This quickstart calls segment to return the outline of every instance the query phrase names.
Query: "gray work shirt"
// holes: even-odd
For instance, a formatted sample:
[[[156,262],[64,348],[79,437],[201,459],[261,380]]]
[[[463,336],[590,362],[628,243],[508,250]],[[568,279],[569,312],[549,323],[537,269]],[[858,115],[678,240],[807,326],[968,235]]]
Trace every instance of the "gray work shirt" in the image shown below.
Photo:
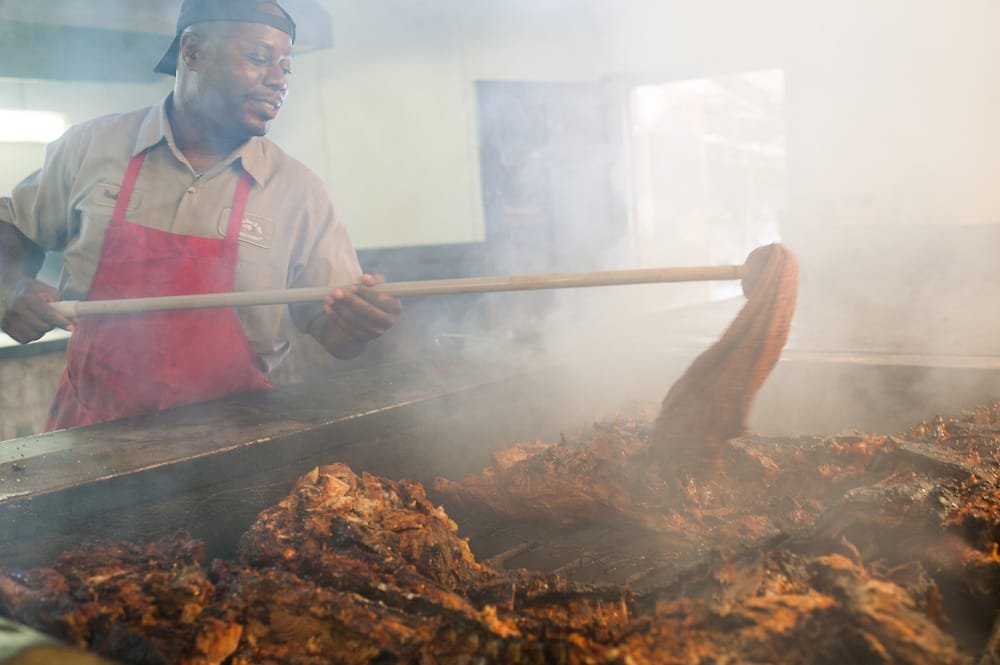
[[[135,112],[101,117],[75,126],[47,148],[43,167],[16,186],[9,198],[0,198],[0,220],[10,223],[45,250],[63,251],[64,265],[58,286],[63,299],[85,299],[95,274],[105,234],[130,157],[148,150],[125,216],[131,222],[177,234],[224,238],[241,165],[254,179],[240,233],[235,288],[240,291],[341,285],[356,282],[361,273],[355,251],[343,225],[339,222],[327,190],[318,176],[264,137],[254,137],[217,166],[204,173],[196,173],[176,147],[166,112],[169,96],[161,104]],[[273,369],[287,353],[288,343],[278,332],[283,306],[242,307],[238,313],[249,341],[267,370]],[[322,303],[289,306],[291,318],[300,331],[317,334],[324,318]]]

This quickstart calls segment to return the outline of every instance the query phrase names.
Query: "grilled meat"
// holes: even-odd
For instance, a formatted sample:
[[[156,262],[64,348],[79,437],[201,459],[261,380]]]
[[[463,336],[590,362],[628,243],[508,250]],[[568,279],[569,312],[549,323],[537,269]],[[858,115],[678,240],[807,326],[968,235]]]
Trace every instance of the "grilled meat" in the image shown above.
[[[219,587],[216,607],[232,619],[242,622],[244,631],[230,661],[231,665],[252,665],[274,663],[301,665],[365,665],[371,662],[400,662],[410,650],[432,641],[447,618],[444,614],[409,614],[354,593],[321,587],[290,572],[274,569],[231,568],[218,562],[213,568],[212,575]]]
[[[630,516],[651,529],[671,529],[670,516],[663,511],[664,499],[676,493],[676,488],[669,485],[653,471],[639,453],[648,449],[648,435],[643,424],[636,420],[619,419],[611,423],[597,423],[590,437],[570,437],[557,444],[535,443],[515,446],[494,455],[494,465],[480,474],[457,483],[439,477],[433,487],[451,502],[485,506],[507,517],[541,519],[561,523],[588,522],[613,519],[618,516]]]
[[[1000,409],[986,409],[949,421],[937,419],[895,436],[854,435],[780,440],[746,436],[727,445],[720,476],[664,479],[643,462],[648,440],[643,422],[620,419],[556,444],[535,443],[497,454],[495,466],[479,477],[438,486],[450,502],[489,507],[498,513],[557,523],[631,523],[654,535],[664,563],[636,563],[629,586],[584,587],[558,574],[542,574],[479,563],[444,509],[433,506],[419,484],[354,474],[346,465],[320,467],[302,477],[286,500],[262,513],[241,541],[238,561],[205,566],[200,544],[184,534],[148,544],[90,544],[63,554],[48,568],[0,575],[0,613],[77,644],[129,663],[242,664],[383,663],[439,665],[547,663],[625,665],[752,662],[799,663],[970,663],[972,654],[995,663],[1000,625],[992,625],[1000,604]],[[605,539],[604,548],[618,551],[622,544]]]
[[[172,537],[146,544],[88,544],[62,554],[51,568],[36,569],[25,573],[8,572],[0,577],[0,594],[6,614],[25,624],[39,629],[81,647],[89,647],[106,656],[127,662],[199,665],[222,663],[236,647],[242,628],[238,624],[210,616],[206,611],[214,595],[214,587],[202,566],[203,552],[201,544],[182,532]]]
[[[566,524],[623,520],[653,531],[682,536],[697,532],[701,545],[718,546],[798,530],[811,525],[830,505],[858,503],[860,494],[871,493],[881,496],[880,486],[910,482],[915,473],[940,493],[957,483],[981,483],[997,476],[1000,445],[1000,424],[986,418],[982,408],[959,419],[921,424],[909,432],[893,436],[846,434],[828,438],[808,437],[778,439],[750,436],[728,442],[719,476],[709,479],[693,477],[663,478],[648,463],[648,426],[642,421],[623,418],[595,424],[592,429],[550,445],[542,442],[515,446],[494,455],[494,465],[459,482],[438,478],[434,488],[452,512],[486,509],[506,519],[523,520],[540,519]],[[999,500],[981,486],[955,490],[973,504],[957,503],[955,520],[982,520]],[[886,510],[865,516],[871,523],[881,512],[910,523],[897,499],[886,498]],[[988,523],[978,538],[985,547],[1000,538]]]
[[[640,420],[622,418],[595,424],[591,431],[568,437],[556,444],[533,443],[530,447],[517,446],[494,455],[494,465],[459,482],[438,478],[433,487],[448,508],[455,512],[488,510],[506,519],[525,520],[543,519],[564,524],[622,521],[702,547],[746,542],[813,523],[827,502],[840,496],[845,490],[879,477],[866,468],[867,461],[888,445],[886,437],[849,435],[824,439],[812,437],[776,440],[748,437],[728,444],[719,475],[709,479],[693,477],[665,478],[648,462],[648,427]]]
[[[473,618],[478,614],[462,593],[487,584],[498,575],[475,560],[466,541],[458,537],[456,525],[443,510],[430,503],[421,485],[407,481],[394,482],[367,474],[356,475],[343,463],[317,468],[300,479],[288,497],[273,508],[263,511],[240,541],[240,559],[245,565],[287,570],[331,588],[358,592],[409,610],[424,603],[453,611],[457,615]]]
[[[656,602],[651,612],[635,621],[618,649],[633,662],[711,664],[741,662],[822,665],[846,662],[873,664],[971,664],[971,659],[961,653],[954,639],[938,627],[907,590],[888,579],[878,577],[858,563],[838,554],[803,558],[780,549],[747,552],[733,557],[721,557],[685,577],[672,587],[647,599]]]

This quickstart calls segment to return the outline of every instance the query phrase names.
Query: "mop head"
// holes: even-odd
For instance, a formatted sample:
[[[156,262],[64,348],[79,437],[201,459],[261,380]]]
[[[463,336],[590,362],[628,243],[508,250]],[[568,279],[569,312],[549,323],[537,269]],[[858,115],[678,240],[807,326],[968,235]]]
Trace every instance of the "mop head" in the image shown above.
[[[673,385],[665,397],[653,431],[652,452],[666,465],[690,467],[718,467],[724,442],[744,434],[753,399],[776,364],[786,342],[796,303],[798,276],[798,263],[793,253],[780,244],[772,244],[755,249],[747,258],[742,285],[747,302],[718,342],[702,353]]]

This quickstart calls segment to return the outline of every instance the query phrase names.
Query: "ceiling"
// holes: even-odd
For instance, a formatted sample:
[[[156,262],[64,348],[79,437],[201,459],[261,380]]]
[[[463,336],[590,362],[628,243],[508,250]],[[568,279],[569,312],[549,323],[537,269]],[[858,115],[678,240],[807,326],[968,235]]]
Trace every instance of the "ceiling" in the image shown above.
[[[153,81],[158,77],[151,69],[173,37],[180,0],[0,0],[0,77],[72,80]],[[332,47],[332,24],[330,16],[317,0],[280,0],[282,4],[297,22],[296,52],[302,53]]]

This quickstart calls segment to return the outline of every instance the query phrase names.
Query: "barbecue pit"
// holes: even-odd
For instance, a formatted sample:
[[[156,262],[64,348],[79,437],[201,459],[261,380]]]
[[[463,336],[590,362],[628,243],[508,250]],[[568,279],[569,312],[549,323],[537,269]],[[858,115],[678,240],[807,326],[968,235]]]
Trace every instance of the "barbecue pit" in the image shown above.
[[[0,529],[13,536],[0,542],[0,561],[22,567],[47,564],[60,552],[94,536],[117,540],[146,541],[184,528],[206,543],[209,556],[232,557],[238,539],[261,510],[283,498],[295,480],[311,467],[336,461],[389,478],[412,478],[430,486],[437,475],[457,480],[490,464],[490,453],[517,440],[558,439],[560,432],[575,431],[602,411],[603,394],[554,410],[553,397],[579,374],[554,365],[522,369],[438,358],[416,363],[399,363],[336,377],[354,386],[350,400],[333,385],[303,385],[167,412],[147,419],[106,424],[0,444],[4,462],[0,476]],[[613,523],[565,525],[557,528],[543,522],[504,520],[458,509],[451,512],[479,559],[510,567],[529,567],[588,583],[666,585],[710,553],[698,548],[672,546],[668,539]],[[988,387],[997,377],[994,368],[914,367],[903,364],[832,363],[793,354],[777,370],[758,407],[766,414],[775,395],[784,397],[803,373],[836,391],[849,382],[905,385],[914,374],[964,377],[965,393],[953,395],[967,404],[987,399]],[[812,445],[823,438],[791,436],[772,440],[791,447]],[[663,365],[683,370],[684,358],[665,355]],[[900,408],[920,409],[902,390]],[[627,376],[636,367],[620,366],[616,369]],[[972,640],[983,638],[981,625]]]

